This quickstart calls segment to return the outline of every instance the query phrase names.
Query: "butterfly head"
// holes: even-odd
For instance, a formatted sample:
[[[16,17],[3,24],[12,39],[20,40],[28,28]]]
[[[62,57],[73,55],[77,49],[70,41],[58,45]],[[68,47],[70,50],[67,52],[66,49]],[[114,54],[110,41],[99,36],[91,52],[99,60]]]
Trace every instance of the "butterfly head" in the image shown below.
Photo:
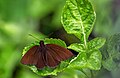
[[[40,43],[39,41],[40,47],[45,47],[44,41],[40,41]]]

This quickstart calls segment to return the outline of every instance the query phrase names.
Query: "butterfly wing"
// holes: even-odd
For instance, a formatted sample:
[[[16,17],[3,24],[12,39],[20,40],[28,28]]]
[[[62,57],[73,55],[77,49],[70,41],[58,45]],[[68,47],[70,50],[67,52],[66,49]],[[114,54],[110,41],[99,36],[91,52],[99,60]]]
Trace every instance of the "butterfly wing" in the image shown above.
[[[36,64],[38,59],[36,58],[37,54],[37,52],[38,46],[36,46],[38,45],[34,46],[28,50],[24,56],[22,57],[21,62],[23,64],[31,65]]]
[[[41,48],[37,45],[35,46],[34,46],[28,50],[26,54],[22,57],[21,62],[22,64],[31,65],[35,65],[36,67],[41,69],[42,68],[45,66],[45,63],[43,59],[43,55],[42,54],[44,53],[40,52],[41,50]]]
[[[60,62],[59,60],[58,62],[59,58],[57,58],[57,56],[55,52],[51,49],[47,47],[46,54],[46,65],[50,67],[53,67],[57,66]]]
[[[53,67],[57,66],[60,62],[61,61],[66,60],[73,56],[74,56],[70,51],[65,48],[55,44],[46,44],[47,49],[46,54],[46,62],[49,67]]]
[[[45,67],[46,65],[50,67],[54,67],[58,65],[60,62],[60,61],[65,60],[73,56],[74,56],[70,51],[65,48],[58,45],[52,44],[46,44],[45,48],[39,47],[38,45],[34,46],[28,50],[26,54],[22,57],[21,62],[23,64],[31,65],[35,65],[37,68],[41,69]]]
[[[46,53],[41,50],[43,48],[39,48],[38,59],[37,64],[35,66],[40,69],[44,68],[46,66],[45,62],[45,58],[43,57],[45,57],[44,53]]]

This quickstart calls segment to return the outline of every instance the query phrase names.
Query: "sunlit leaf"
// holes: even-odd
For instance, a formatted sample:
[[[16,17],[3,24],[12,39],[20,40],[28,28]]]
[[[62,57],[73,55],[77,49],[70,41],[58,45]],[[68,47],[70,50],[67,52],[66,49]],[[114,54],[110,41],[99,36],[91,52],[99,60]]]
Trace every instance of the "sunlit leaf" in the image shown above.
[[[102,56],[100,51],[98,50],[94,50],[96,51],[93,51],[89,58],[89,60],[87,62],[87,66],[91,69],[95,70],[99,70],[101,67]]]
[[[92,40],[87,43],[88,49],[99,49],[104,45],[106,40],[104,39],[106,38],[102,38],[98,37]]]
[[[68,45],[68,49],[71,49],[77,52],[83,52],[84,50],[84,45],[79,43],[75,43],[71,44],[69,47]]]
[[[65,42],[59,39],[57,39],[49,38],[51,39],[47,38],[44,40],[45,45],[46,44],[56,44],[66,48],[67,47]]]
[[[66,3],[66,5],[64,7],[61,19],[63,26],[67,32],[67,33],[72,34],[73,34],[77,37],[83,41],[84,40],[83,36],[84,37],[86,38],[84,39],[88,39],[88,37],[92,30],[95,19],[95,13],[90,2],[87,0],[67,0]]]
[[[71,60],[71,62],[69,66],[67,67],[70,68],[78,68],[79,69],[84,68],[88,68],[94,70],[99,70],[101,66],[102,55],[101,54],[99,50],[96,50],[90,53],[91,54],[87,54],[84,52],[79,54],[78,56]]]

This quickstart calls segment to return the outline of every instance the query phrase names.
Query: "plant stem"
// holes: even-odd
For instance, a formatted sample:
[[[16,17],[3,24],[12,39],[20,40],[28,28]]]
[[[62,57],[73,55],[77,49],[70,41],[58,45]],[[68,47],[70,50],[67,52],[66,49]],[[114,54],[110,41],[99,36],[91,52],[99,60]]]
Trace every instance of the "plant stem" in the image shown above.
[[[92,70],[90,70],[91,74],[91,78],[94,78],[94,75]]]
[[[82,73],[84,73],[87,78],[90,78],[84,71],[83,69],[80,69]]]
[[[39,42],[39,38],[35,37],[31,34],[29,34],[30,36],[38,40]]]

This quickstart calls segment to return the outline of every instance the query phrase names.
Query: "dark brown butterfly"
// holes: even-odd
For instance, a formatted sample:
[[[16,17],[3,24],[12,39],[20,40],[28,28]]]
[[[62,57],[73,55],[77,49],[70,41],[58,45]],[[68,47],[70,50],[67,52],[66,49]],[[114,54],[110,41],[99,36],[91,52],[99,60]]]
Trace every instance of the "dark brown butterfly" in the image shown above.
[[[39,69],[41,69],[45,67],[45,66],[52,67],[56,67],[61,61],[66,60],[72,57],[73,56],[74,56],[70,51],[65,48],[55,44],[47,44],[45,45],[43,41],[40,41],[40,45],[36,45],[29,49],[26,54],[22,57],[21,62],[23,64],[30,65],[34,65]]]

